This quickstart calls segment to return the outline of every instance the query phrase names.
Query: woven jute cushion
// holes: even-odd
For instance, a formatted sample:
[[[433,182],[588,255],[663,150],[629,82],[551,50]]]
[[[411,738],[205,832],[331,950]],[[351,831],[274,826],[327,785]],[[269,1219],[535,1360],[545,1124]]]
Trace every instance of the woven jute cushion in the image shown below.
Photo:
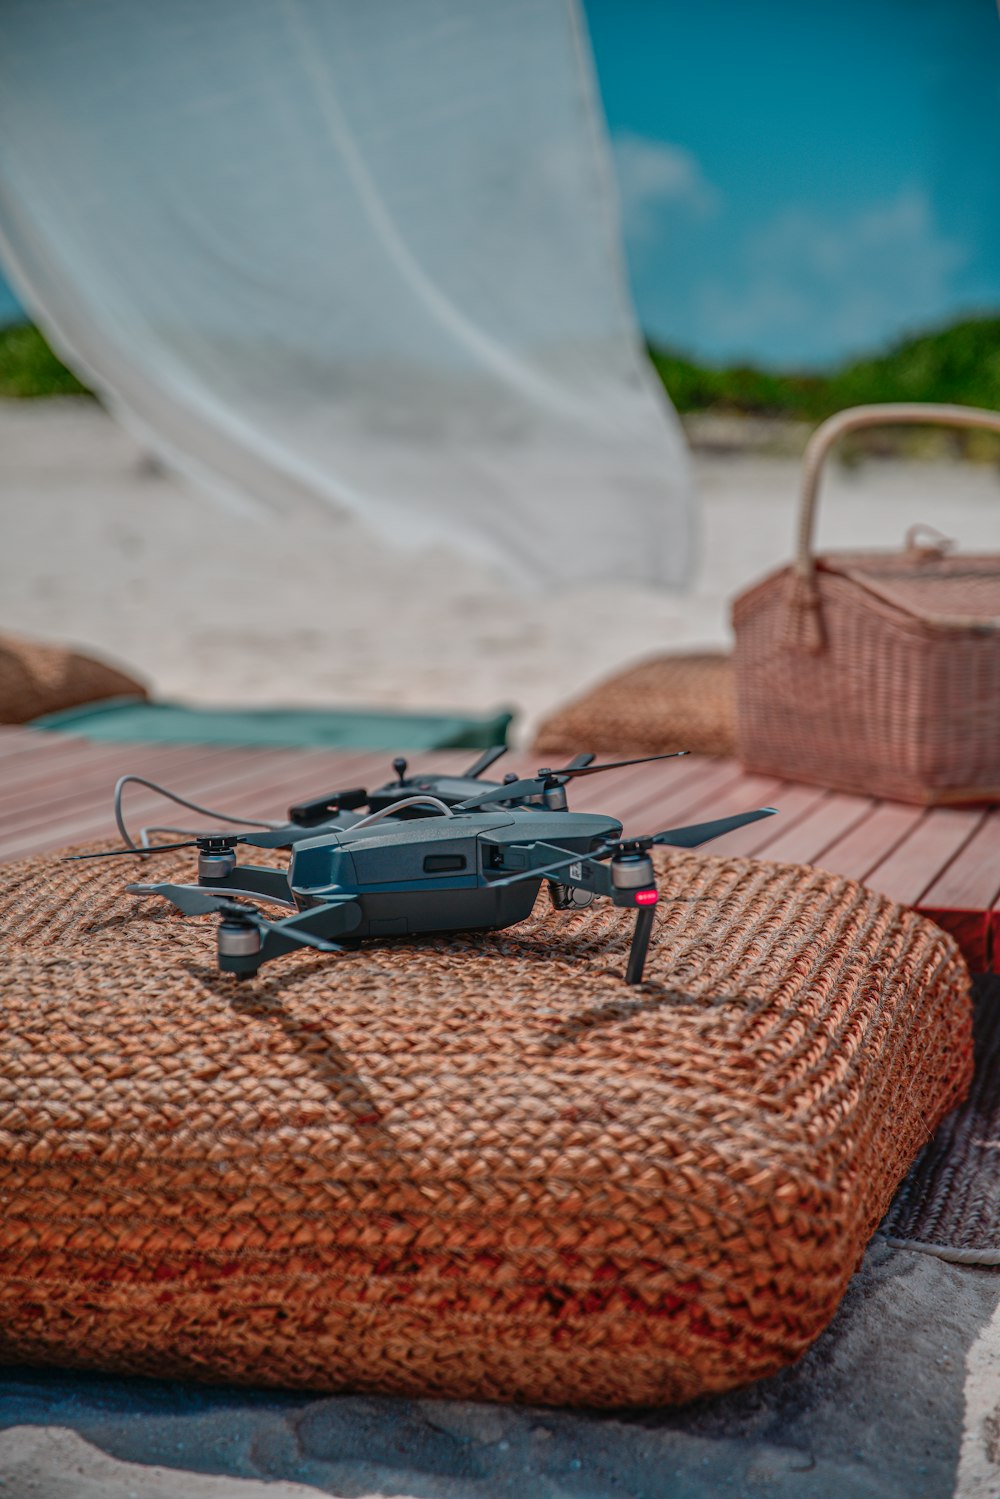
[[[99,660],[62,646],[34,641],[7,634],[0,634],[0,723],[20,723],[86,703],[122,696],[147,696],[146,688],[131,676]]]
[[[735,753],[735,694],[730,656],[719,652],[669,655],[642,662],[600,683],[576,699],[560,707],[539,726],[533,749],[540,754],[569,755],[585,748],[598,752],[634,751],[647,754],[683,748],[707,755],[726,756]]]
[[[771,1373],[798,1357],[830,1319],[868,1239],[917,1150],[967,1088],[971,1065],[969,978],[952,940],[925,920],[850,882],[804,868],[672,853],[660,862],[662,898],[644,987],[630,991],[620,981],[632,922],[610,906],[556,914],[543,894],[529,920],[506,933],[367,945],[338,957],[288,956],[243,985],[215,971],[212,918],[190,919],[124,893],[119,863],[70,865],[42,859],[5,870],[4,1039],[0,1083],[0,1358],[163,1376],[190,1376],[294,1387],[623,1406],[682,1401]],[[166,879],[188,872],[185,856],[163,855],[156,869]]]

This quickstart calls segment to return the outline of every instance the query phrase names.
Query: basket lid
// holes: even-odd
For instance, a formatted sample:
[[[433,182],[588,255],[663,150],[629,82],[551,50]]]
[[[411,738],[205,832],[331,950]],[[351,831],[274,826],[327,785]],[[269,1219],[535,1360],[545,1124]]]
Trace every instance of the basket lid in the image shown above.
[[[824,572],[840,574],[900,611],[941,628],[975,628],[979,630],[1000,630],[1000,554],[955,554],[864,551],[825,554],[817,559],[817,567]]]

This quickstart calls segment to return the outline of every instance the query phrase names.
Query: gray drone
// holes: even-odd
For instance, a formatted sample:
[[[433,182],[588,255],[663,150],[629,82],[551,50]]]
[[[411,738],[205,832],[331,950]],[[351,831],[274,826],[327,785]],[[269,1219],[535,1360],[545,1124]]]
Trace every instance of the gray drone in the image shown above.
[[[220,970],[251,978],[263,964],[302,947],[335,954],[365,939],[508,928],[529,916],[542,883],[547,881],[556,909],[585,908],[598,896],[637,913],[624,982],[641,983],[659,894],[650,850],[656,845],[692,849],[775,812],[770,807],[635,838],[623,838],[622,823],[607,815],[570,812],[565,788],[572,779],[675,755],[660,755],[596,765],[584,754],[563,768],[485,785],[478,776],[503,751],[489,752],[462,777],[423,777],[407,782],[405,761],[394,761],[398,782],[370,795],[360,789],[313,800],[292,809],[289,823],[253,832],[198,834],[183,843],[134,845],[121,817],[121,791],[126,778],[116,787],[116,812],[128,847],[110,853],[145,857],[182,846],[198,848],[197,884],[132,884],[126,888],[137,896],[160,896],[186,914],[218,913],[217,947]],[[237,864],[236,846],[291,849],[290,869]],[[261,900],[288,913],[271,920],[253,902]],[[175,797],[201,813],[210,811]]]

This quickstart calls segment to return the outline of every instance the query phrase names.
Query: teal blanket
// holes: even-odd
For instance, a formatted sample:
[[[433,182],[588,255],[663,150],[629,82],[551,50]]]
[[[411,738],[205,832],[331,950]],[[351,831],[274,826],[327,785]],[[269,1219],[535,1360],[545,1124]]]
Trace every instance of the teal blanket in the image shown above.
[[[39,718],[30,727],[47,731],[63,732],[98,741],[177,743],[252,747],[319,748],[361,750],[390,750],[479,749],[505,743],[513,714],[503,711],[480,717],[356,709],[283,708],[213,708],[127,698],[90,704]]]

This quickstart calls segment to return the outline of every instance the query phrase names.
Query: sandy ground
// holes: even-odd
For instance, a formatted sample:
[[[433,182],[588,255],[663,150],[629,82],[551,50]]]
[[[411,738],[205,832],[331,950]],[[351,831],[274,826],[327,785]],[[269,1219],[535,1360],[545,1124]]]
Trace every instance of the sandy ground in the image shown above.
[[[546,597],[519,596],[487,572],[437,551],[418,558],[393,554],[356,524],[323,512],[286,521],[238,520],[157,468],[90,403],[0,404],[0,628],[89,645],[139,669],[160,693],[204,702],[377,704],[486,710],[506,703],[519,708],[522,738],[547,706],[634,657],[677,646],[723,643],[728,637],[727,598],[743,584],[790,556],[795,526],[797,463],[787,458],[700,455],[695,461],[702,506],[702,566],[688,594],[672,595],[621,587],[577,589]],[[999,1499],[1000,1484],[1000,1274],[951,1265],[875,1241],[833,1325],[796,1368],[743,1392],[684,1409],[624,1417],[415,1401],[295,1397],[12,1370],[0,1382],[0,1499],[272,1499],[301,1499],[304,1494],[419,1496],[423,1499],[612,1499],[705,1499],[717,1495],[814,1499]],[[824,497],[821,536],[826,545],[893,545],[917,519],[935,524],[970,548],[1000,548],[1000,479],[988,468],[872,462],[850,471],[834,467]]]
[[[798,465],[790,458],[697,456],[702,523],[702,564],[686,594],[601,585],[544,596],[518,595],[486,570],[439,551],[401,556],[352,522],[324,510],[283,520],[236,518],[147,462],[136,444],[89,402],[0,403],[0,628],[77,642],[116,656],[148,676],[160,695],[223,703],[375,704],[470,710],[517,706],[522,739],[545,708],[626,662],[670,647],[721,643],[728,639],[728,599],[741,586],[789,558],[794,538]],[[1000,546],[1000,482],[993,468],[943,464],[870,462],[850,471],[834,467],[822,504],[821,540],[830,545],[898,545],[908,525],[922,519],[974,548]]]

